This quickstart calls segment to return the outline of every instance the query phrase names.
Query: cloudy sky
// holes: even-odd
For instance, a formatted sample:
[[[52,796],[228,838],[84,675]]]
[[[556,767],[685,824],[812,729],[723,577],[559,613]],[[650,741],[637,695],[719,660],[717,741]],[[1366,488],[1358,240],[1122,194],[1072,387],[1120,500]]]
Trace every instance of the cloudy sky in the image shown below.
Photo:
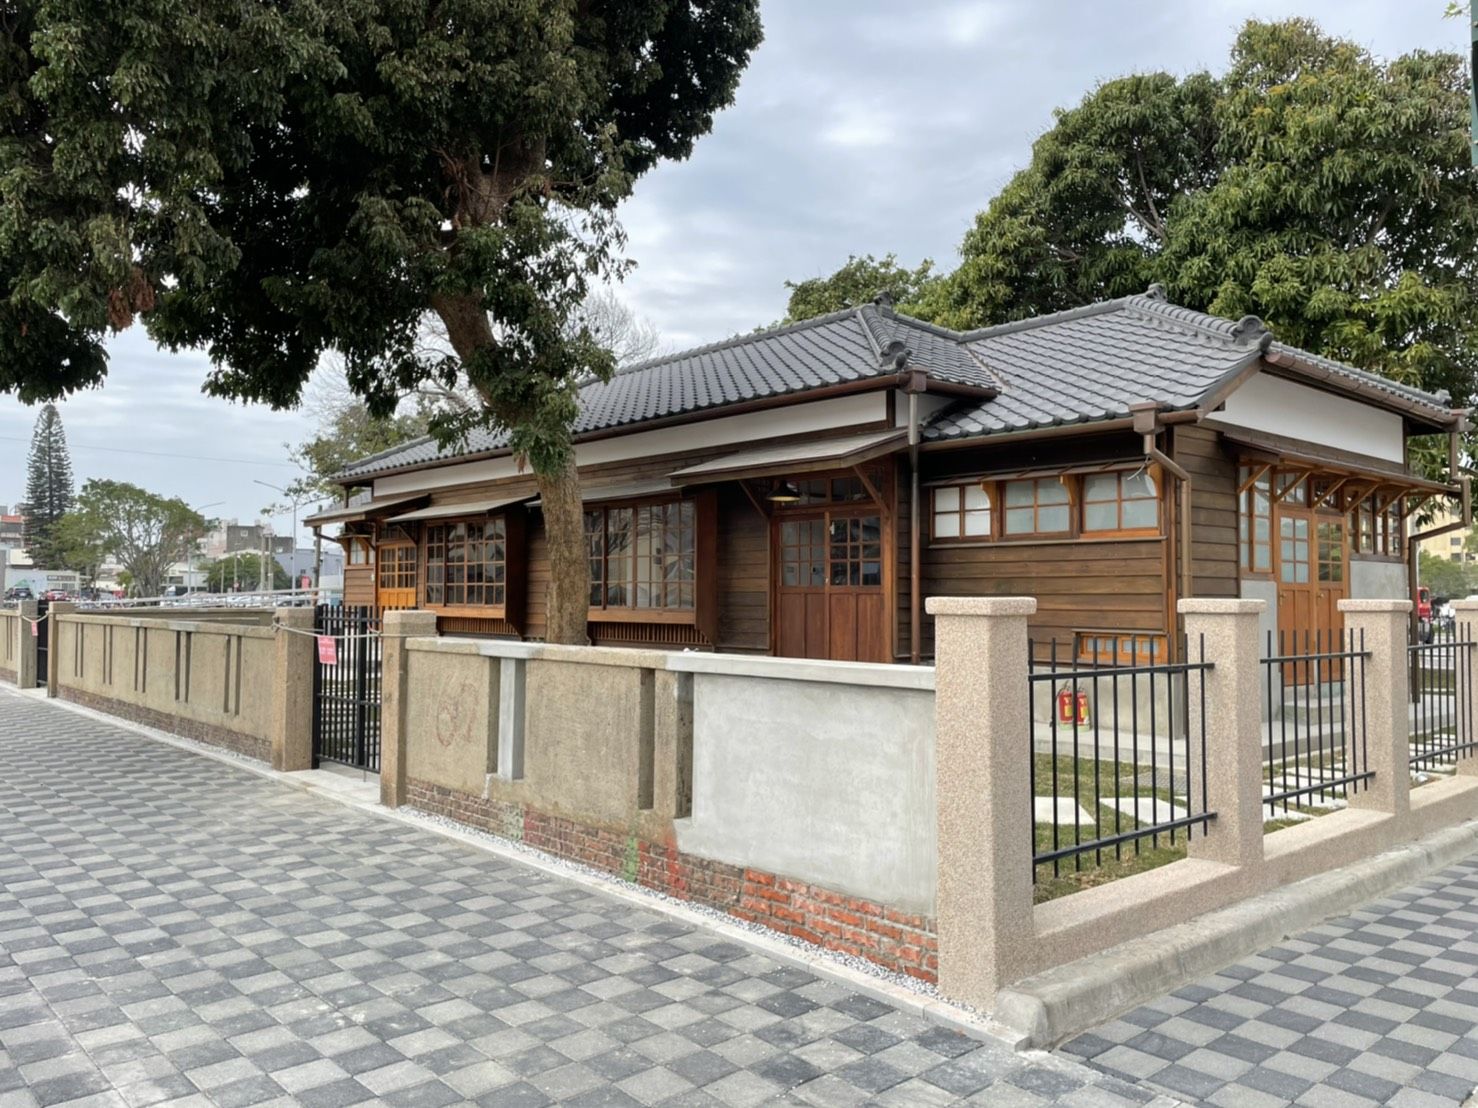
[[[910,265],[927,256],[951,269],[960,237],[974,214],[1028,157],[1032,140],[1050,125],[1052,108],[1075,103],[1096,82],[1137,70],[1221,69],[1231,39],[1243,19],[1303,15],[1386,56],[1419,47],[1466,50],[1463,21],[1442,18],[1443,0],[894,0],[764,0],[765,40],[744,77],[735,103],[687,162],[659,167],[640,182],[624,213],[631,255],[640,265],[619,292],[675,349],[744,332],[784,314],[784,281],[829,273],[851,253],[896,253]],[[311,430],[307,416],[211,399],[198,391],[207,369],[204,357],[159,353],[137,329],[114,338],[106,387],[68,399],[61,407],[78,482],[96,475],[128,480],[207,508],[207,514],[254,519],[275,495],[255,482],[284,485],[295,476],[284,447]],[[0,413],[0,503],[12,503],[23,494],[25,452],[36,411],[3,397]]]

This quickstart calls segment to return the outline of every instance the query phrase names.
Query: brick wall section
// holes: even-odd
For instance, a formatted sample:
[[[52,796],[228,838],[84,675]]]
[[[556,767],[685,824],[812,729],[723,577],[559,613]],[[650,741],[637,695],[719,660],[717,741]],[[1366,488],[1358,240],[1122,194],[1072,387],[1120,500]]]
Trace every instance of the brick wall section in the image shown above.
[[[866,958],[886,968],[932,982],[937,976],[937,949],[933,920],[799,881],[682,853],[675,845],[657,843],[624,832],[593,826],[509,802],[475,796],[412,779],[407,784],[407,802],[411,807],[533,846],[552,855],[606,871],[680,899],[690,900],[832,950]]]
[[[265,762],[270,762],[270,744],[267,739],[164,713],[144,707],[92,694],[63,685],[59,687],[58,694],[61,699],[163,731],[229,750]]]

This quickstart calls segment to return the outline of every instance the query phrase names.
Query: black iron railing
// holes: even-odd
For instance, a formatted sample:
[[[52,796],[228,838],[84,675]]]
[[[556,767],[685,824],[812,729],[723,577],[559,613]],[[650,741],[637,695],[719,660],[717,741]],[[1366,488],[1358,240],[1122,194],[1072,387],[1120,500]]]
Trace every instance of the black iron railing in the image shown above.
[[[1374,775],[1369,768],[1366,716],[1366,659],[1363,631],[1316,631],[1267,633],[1267,652],[1262,661],[1268,723],[1263,798],[1267,819],[1300,818],[1345,804],[1351,793],[1365,787]]]
[[[1412,771],[1426,772],[1454,766],[1460,758],[1471,756],[1478,745],[1473,736],[1473,696],[1470,661],[1474,646],[1471,623],[1460,623],[1428,643],[1416,642],[1409,646],[1409,676],[1412,707],[1409,747],[1409,764]]]
[[[1032,707],[1030,775],[1033,811],[1033,880],[1061,876],[1065,867],[1077,872],[1182,843],[1215,816],[1208,806],[1206,766],[1205,675],[1214,666],[1205,660],[1204,639],[1189,643],[1181,637],[1176,662],[1162,661],[1164,638],[1137,664],[1099,664],[1060,650],[1057,641],[1030,644],[1028,680]]]
[[[313,747],[315,765],[323,760],[377,772],[380,764],[382,662],[381,615],[379,608],[327,605],[316,608],[315,631],[333,641],[332,647],[314,656],[314,714]]]

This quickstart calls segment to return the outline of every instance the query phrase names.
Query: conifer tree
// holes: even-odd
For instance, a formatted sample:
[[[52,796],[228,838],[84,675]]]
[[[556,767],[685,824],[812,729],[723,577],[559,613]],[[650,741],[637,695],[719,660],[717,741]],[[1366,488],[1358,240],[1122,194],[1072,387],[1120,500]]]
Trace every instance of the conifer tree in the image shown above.
[[[62,422],[55,406],[49,403],[43,406],[36,422],[29,453],[24,512],[26,517],[24,539],[35,566],[58,569],[61,565],[57,536],[57,526],[62,517],[71,510],[74,500],[73,474]]]

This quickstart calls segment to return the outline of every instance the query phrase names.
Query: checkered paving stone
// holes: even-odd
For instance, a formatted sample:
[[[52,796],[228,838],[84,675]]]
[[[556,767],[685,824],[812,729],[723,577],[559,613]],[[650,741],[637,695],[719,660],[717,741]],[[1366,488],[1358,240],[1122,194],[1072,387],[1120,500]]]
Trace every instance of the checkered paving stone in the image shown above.
[[[875,1104],[921,1106],[968,1102],[1001,1106],[1145,1104],[1157,1096],[1064,1058],[1016,1056],[1000,1044],[978,1042],[662,914],[395,822],[380,819],[41,701],[4,693],[0,706],[0,1108],[40,1104],[346,1104],[641,1105]]]
[[[1438,1108],[1463,1104],[1478,1086],[1478,855],[1341,919],[1326,923],[1068,1042],[1063,1049],[1106,1073],[1195,1102],[1249,1108],[1294,1104],[1354,1108],[1381,1103],[1403,1108]]]

